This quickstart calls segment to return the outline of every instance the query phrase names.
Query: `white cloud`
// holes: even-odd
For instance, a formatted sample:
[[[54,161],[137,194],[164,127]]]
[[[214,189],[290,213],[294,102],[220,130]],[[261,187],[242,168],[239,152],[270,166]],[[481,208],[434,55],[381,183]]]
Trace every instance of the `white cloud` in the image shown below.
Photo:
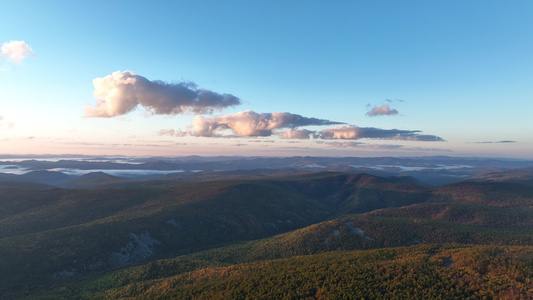
[[[117,71],[105,77],[93,79],[94,89],[93,96],[98,100],[95,106],[88,104],[85,110],[84,117],[112,117],[126,114],[140,105],[147,109],[151,114],[174,114],[191,113],[195,114],[210,113],[214,110],[219,110],[240,104],[240,99],[230,94],[221,94],[197,87],[193,82],[168,83],[161,81],[151,81],[131,71]]]
[[[0,48],[0,56],[4,56],[15,63],[19,64],[27,57],[32,56],[36,56],[32,48],[23,41],[12,41],[8,42],[4,42]]]

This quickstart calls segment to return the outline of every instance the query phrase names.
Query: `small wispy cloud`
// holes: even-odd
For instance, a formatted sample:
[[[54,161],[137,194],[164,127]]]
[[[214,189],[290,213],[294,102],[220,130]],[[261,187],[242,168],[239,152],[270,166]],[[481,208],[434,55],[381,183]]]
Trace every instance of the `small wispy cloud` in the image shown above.
[[[398,102],[405,102],[405,100],[399,99],[387,99],[389,98],[385,99],[385,101],[389,103]]]
[[[159,136],[172,136],[181,137],[187,135],[187,132],[185,132],[179,129],[176,130],[172,129],[162,129],[155,133]]]
[[[0,128],[3,127],[8,128],[6,129],[10,129],[14,127],[15,126],[14,122],[6,120],[3,116],[0,116]]]
[[[152,114],[167,115],[189,113],[198,114],[211,113],[215,110],[219,110],[240,104],[240,99],[230,94],[221,94],[205,89],[200,88],[195,84],[191,82],[167,83],[159,80],[151,81],[144,77],[136,74],[132,71],[117,71],[102,78],[93,79],[94,90],[93,95],[97,100],[95,107],[88,103],[85,109],[84,117],[113,117],[123,115],[133,110],[138,106],[142,106]]]
[[[31,56],[34,57],[36,56],[32,48],[27,44],[23,41],[10,41],[3,43],[0,47],[0,57],[6,57],[10,61],[15,62],[13,63],[19,64],[26,58]]]
[[[332,147],[349,148],[361,147],[361,146],[365,144],[361,142],[345,141],[337,141],[333,142],[322,142],[319,144],[324,144]]]
[[[275,141],[271,139],[257,139],[255,140],[247,140],[247,142],[252,143],[274,143]]]
[[[477,144],[487,144],[508,143],[516,143],[516,141],[507,140],[504,140],[500,141],[488,141],[476,142],[473,143]]]
[[[173,129],[162,129],[157,132],[157,135],[162,136],[174,136],[175,132],[175,130]]]

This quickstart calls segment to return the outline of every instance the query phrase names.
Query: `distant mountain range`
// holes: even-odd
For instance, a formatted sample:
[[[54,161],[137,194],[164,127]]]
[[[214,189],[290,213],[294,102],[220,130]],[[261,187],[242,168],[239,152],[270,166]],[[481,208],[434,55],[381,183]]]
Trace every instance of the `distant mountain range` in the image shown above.
[[[533,184],[533,161],[484,158],[459,158],[442,156],[397,158],[389,157],[370,158],[340,157],[211,157],[190,156],[174,158],[168,157],[134,158],[120,157],[79,157],[75,159],[59,159],[55,160],[32,158],[0,161],[0,182],[22,181],[45,184],[65,188],[105,187],[127,183],[125,181],[112,178],[95,180],[98,175],[93,174],[90,178],[80,178],[71,182],[75,178],[90,173],[105,173],[112,176],[130,180],[160,180],[159,185],[164,181],[191,181],[230,175],[239,176],[256,176],[324,171],[351,173],[365,173],[383,177],[403,175],[412,177],[431,186],[435,186],[468,180],[479,181],[503,181]]]

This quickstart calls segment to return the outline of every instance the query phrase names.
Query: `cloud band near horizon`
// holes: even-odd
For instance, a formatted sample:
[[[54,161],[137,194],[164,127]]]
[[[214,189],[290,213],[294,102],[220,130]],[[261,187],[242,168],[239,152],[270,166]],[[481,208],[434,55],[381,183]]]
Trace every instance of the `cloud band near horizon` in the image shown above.
[[[312,118],[286,112],[258,113],[248,110],[231,114],[211,117],[198,116],[191,121],[192,125],[188,127],[186,131],[169,129],[160,130],[157,135],[209,137],[255,137],[259,136],[266,137],[276,135],[284,139],[307,139],[340,140],[377,139],[411,141],[426,141],[430,142],[445,141],[440,137],[433,135],[422,135],[420,130],[383,129],[371,127],[360,127],[353,125],[338,126],[319,131],[299,128],[299,127],[310,126],[339,125],[344,123],[322,119]]]

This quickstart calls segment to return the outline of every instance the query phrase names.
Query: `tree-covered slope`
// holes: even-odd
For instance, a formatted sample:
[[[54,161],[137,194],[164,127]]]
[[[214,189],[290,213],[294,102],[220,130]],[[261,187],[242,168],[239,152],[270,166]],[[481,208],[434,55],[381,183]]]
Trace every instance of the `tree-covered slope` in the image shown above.
[[[0,270],[0,292],[4,298],[17,298],[64,285],[72,289],[71,283],[102,275],[107,288],[120,288],[126,284],[175,276],[203,268],[225,266],[328,252],[360,250],[428,244],[496,245],[501,246],[533,246],[532,210],[533,192],[530,186],[506,183],[461,183],[435,188],[422,187],[408,177],[383,178],[364,174],[323,173],[279,174],[262,178],[171,183],[110,188],[69,190],[53,188],[0,187]],[[120,270],[136,264],[134,269]],[[112,281],[109,272],[116,272]]]
[[[340,251],[235,265],[205,267],[175,275],[153,280],[142,280],[106,290],[104,281],[100,281],[100,291],[91,291],[82,285],[61,288],[47,294],[37,295],[42,299],[77,297],[95,299],[122,299],[126,298],[145,299],[365,299],[526,299],[533,297],[533,248],[529,247],[457,246],[425,246],[359,251]]]
[[[533,186],[518,183],[502,182],[462,182],[445,186],[434,188],[432,194],[432,202],[449,202],[470,204],[474,204],[497,207],[533,207]]]
[[[520,229],[533,228],[533,207],[494,207],[481,205],[456,203],[423,203],[397,208],[389,208],[377,210],[367,213],[367,215],[371,216],[422,219],[477,226],[507,228],[516,228]]]
[[[227,267],[240,264],[332,252],[390,248],[392,247],[442,244],[453,245],[469,245],[498,246],[505,249],[519,245],[533,245],[533,230],[487,228],[430,221],[414,221],[410,219],[385,218],[369,216],[349,216],[316,224],[297,230],[267,238],[189,254],[170,259],[159,260],[112,273],[94,280],[71,284],[66,280],[63,284],[74,294],[92,295],[102,290],[117,290],[128,289],[135,285],[135,291],[141,286],[147,289],[155,282],[208,268]],[[177,289],[183,287],[174,283],[170,285]],[[136,297],[142,294],[139,290],[136,294],[130,294]]]

